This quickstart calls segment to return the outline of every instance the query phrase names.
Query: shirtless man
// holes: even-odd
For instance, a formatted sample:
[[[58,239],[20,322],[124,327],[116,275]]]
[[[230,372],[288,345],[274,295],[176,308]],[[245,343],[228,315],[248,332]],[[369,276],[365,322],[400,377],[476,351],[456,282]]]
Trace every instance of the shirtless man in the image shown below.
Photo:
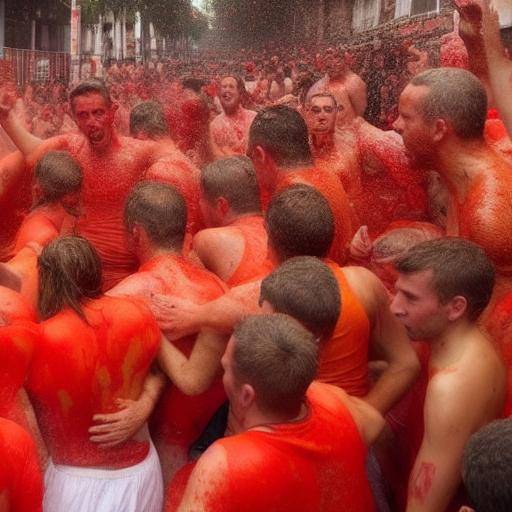
[[[315,188],[326,198],[334,216],[335,234],[329,257],[340,264],[345,261],[347,245],[353,236],[349,200],[340,182],[332,173],[316,168],[309,144],[307,125],[298,112],[286,106],[274,106],[259,112],[250,128],[248,154],[252,160],[256,170],[262,197],[262,205],[265,210],[268,205],[271,194],[297,183],[305,184]]]
[[[434,512],[457,509],[447,508],[455,496],[461,480],[460,473],[463,449],[470,436],[484,425],[502,414],[505,392],[505,368],[488,338],[477,328],[476,321],[491,297],[494,280],[494,269],[483,250],[469,241],[454,237],[425,242],[410,249],[397,263],[399,276],[395,286],[396,292],[390,309],[404,325],[411,340],[428,340],[431,346],[430,375],[426,393],[424,411],[424,434],[409,481],[407,512]]]
[[[252,510],[294,510],[363,512],[375,510],[365,471],[365,445],[371,443],[382,427],[382,418],[368,405],[347,395],[338,388],[314,382],[317,362],[317,349],[313,335],[287,315],[275,314],[249,317],[236,328],[223,357],[224,385],[240,429],[231,436],[217,441],[204,453],[191,473],[184,491],[171,487],[166,512],[194,510],[214,511],[219,509],[240,510],[248,507]]]
[[[141,510],[158,510],[162,505],[162,481],[159,461],[146,429],[142,429],[128,441],[105,451],[89,441],[88,428],[93,412],[109,412],[113,410],[117,399],[138,399],[142,391],[143,382],[158,351],[160,339],[160,332],[149,310],[137,300],[101,296],[101,262],[91,244],[81,237],[63,237],[50,242],[39,257],[40,279],[39,313],[42,320],[27,383],[27,388],[51,459],[47,468],[44,508],[55,512],[108,510],[114,512],[137,512]]]
[[[224,285],[217,277],[186,260],[182,254],[186,222],[186,212],[184,200],[176,189],[160,183],[142,182],[129,195],[125,209],[125,222],[140,264],[138,271],[125,279],[109,291],[108,295],[140,297],[151,307],[154,294],[177,297],[199,304],[216,299],[224,293]],[[160,366],[170,379],[163,397],[157,406],[151,427],[154,438],[162,463],[165,481],[186,462],[188,450],[204,428],[215,411],[226,398],[220,380],[216,379],[218,363],[226,345],[227,337],[208,331],[202,332],[198,330],[192,335],[171,341],[163,340],[159,355]],[[154,398],[144,408],[146,415],[151,411],[160,388],[158,384],[147,383]],[[200,366],[203,371],[198,375],[185,371],[188,364]],[[95,428],[90,431],[95,434],[104,433],[105,429]],[[101,437],[95,441],[105,442],[105,438]]]
[[[134,270],[136,262],[125,241],[122,217],[122,208],[127,195],[135,183],[139,181],[147,168],[156,162],[161,155],[162,149],[160,145],[151,141],[140,141],[118,136],[113,126],[117,106],[111,100],[108,90],[102,82],[93,80],[80,83],[70,94],[71,108],[80,133],[62,135],[42,141],[29,134],[16,120],[14,116],[9,110],[9,103],[4,94],[2,125],[19,149],[26,155],[29,166],[33,166],[49,150],[66,150],[77,160],[83,171],[83,213],[77,224],[78,232],[89,239],[96,247],[100,255],[104,269],[104,279],[103,288],[107,289]]]
[[[32,187],[33,209],[25,218],[17,233],[14,243],[13,257],[3,265],[20,279],[20,293],[35,307],[37,302],[38,286],[37,258],[42,247],[61,234],[68,234],[73,231],[79,212],[80,191],[82,182],[82,172],[78,164],[68,153],[59,151],[50,151],[41,158],[36,165],[34,173],[34,183]]]
[[[197,233],[193,240],[193,250],[207,269],[213,272],[231,287],[243,284],[254,279],[270,269],[265,263],[267,259],[267,236],[261,211],[259,189],[252,163],[247,157],[238,156],[218,160],[201,171],[201,208],[205,222],[208,228]]]
[[[193,235],[202,228],[203,224],[199,207],[199,185],[200,171],[178,148],[170,136],[169,130],[163,109],[159,103],[152,101],[138,103],[130,112],[130,136],[140,140],[150,140],[161,144],[164,155],[144,173],[146,179],[162,182],[176,187],[183,196],[187,205],[187,233]]]
[[[499,296],[510,287],[510,275],[512,271],[512,253],[509,242],[509,235],[512,229],[512,166],[484,142],[483,133],[487,110],[487,100],[485,90],[476,77],[467,71],[453,68],[440,68],[426,71],[414,77],[402,93],[399,102],[399,117],[393,126],[402,136],[406,149],[417,162],[430,163],[438,170],[449,193],[449,203],[447,217],[447,234],[466,238],[482,246],[497,268],[495,296]]]
[[[341,267],[326,259],[327,264],[334,274],[339,286],[342,305],[341,313],[332,336],[325,343],[321,351],[318,379],[343,388],[352,395],[363,398],[382,413],[386,413],[411,385],[419,370],[419,364],[409,344],[404,330],[389,312],[389,301],[386,290],[377,277],[363,267]],[[277,266],[283,261],[296,256],[314,256],[325,259],[333,236],[333,217],[327,202],[318,191],[304,185],[295,185],[284,190],[273,199],[266,216],[266,224],[269,240],[269,253]],[[169,301],[160,298],[157,316],[162,320],[161,327],[186,333],[207,327],[230,333],[236,324],[248,314],[261,312],[259,307],[261,280],[257,280],[234,288],[220,299],[198,306],[174,300]],[[387,367],[371,388],[368,381],[368,359],[385,359]]]
[[[210,140],[214,157],[219,158],[238,154],[242,155],[246,154],[249,129],[256,115],[256,112],[243,108],[241,103],[243,94],[245,93],[245,87],[243,82],[240,78],[232,76],[225,76],[220,83],[220,101],[224,112],[218,115],[210,124]]]

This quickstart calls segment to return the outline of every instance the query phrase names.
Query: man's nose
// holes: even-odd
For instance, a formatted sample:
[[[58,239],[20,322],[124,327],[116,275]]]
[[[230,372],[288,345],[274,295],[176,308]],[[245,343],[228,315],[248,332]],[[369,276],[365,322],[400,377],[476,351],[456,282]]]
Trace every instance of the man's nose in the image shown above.
[[[392,298],[390,305],[390,309],[391,313],[397,317],[404,316],[405,312],[400,299],[399,294],[395,294]]]
[[[398,117],[394,122],[392,126],[395,131],[401,135],[402,135],[403,131],[403,125],[402,121],[400,117]]]

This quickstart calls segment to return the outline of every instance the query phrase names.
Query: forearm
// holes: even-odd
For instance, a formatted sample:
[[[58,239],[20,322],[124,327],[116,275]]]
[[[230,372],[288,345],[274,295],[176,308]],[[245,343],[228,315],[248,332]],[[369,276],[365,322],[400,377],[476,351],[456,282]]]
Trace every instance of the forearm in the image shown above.
[[[24,155],[28,155],[32,153],[42,144],[43,140],[31,134],[16,118],[11,111],[2,124],[2,126],[13,142]]]
[[[232,332],[236,324],[242,320],[248,315],[255,313],[242,303],[235,299],[225,295],[218,299],[202,305],[197,309],[195,321],[198,327],[203,328],[207,328],[228,334]]]

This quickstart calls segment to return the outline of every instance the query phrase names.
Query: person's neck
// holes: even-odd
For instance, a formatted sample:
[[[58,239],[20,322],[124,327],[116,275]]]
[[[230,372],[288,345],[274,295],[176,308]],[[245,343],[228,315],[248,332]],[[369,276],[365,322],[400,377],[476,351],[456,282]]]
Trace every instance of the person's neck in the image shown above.
[[[243,423],[243,427],[244,431],[251,430],[261,430],[263,431],[271,429],[273,425],[286,424],[301,420],[307,415],[308,409],[304,402],[299,409],[299,411],[295,413],[274,413],[263,411],[256,407],[253,408],[246,416]]]
[[[261,212],[256,211],[243,213],[238,213],[231,211],[229,211],[227,215],[224,218],[222,223],[222,227],[227,227],[242,219],[259,215],[261,215]]]
[[[460,140],[448,143],[438,150],[434,162],[451,193],[456,195],[459,200],[464,199],[470,185],[476,177],[485,171],[485,161],[492,159],[493,154],[483,139]]]
[[[442,334],[432,341],[431,361],[432,365],[438,369],[445,367],[450,361],[458,359],[465,350],[467,343],[471,341],[471,333],[476,328],[474,324],[470,322],[467,318],[463,318],[449,326]]]
[[[236,119],[236,118],[240,117],[244,110],[241,104],[238,104],[237,106],[230,110],[224,110],[226,116],[230,118]]]
[[[310,169],[314,167],[314,163],[311,159],[311,161],[300,161],[284,166],[278,167],[276,177],[281,173],[290,173]]]
[[[182,255],[180,250],[172,248],[165,248],[152,245],[145,248],[139,248],[138,254],[139,264],[143,265],[149,261],[158,257],[163,256],[173,256],[178,257]]]
[[[90,145],[93,151],[93,153],[99,156],[102,156],[110,152],[114,148],[119,146],[120,141],[119,137],[115,131],[116,130],[111,131],[109,139],[104,144],[99,147],[92,145]]]
[[[67,213],[61,204],[57,202],[58,203],[47,203],[36,207],[34,211],[44,215],[54,226],[57,231],[61,230],[64,220],[66,217]]]
[[[317,155],[323,155],[327,154],[331,152],[334,146],[334,132],[330,132],[326,133],[322,132],[311,132],[311,138],[313,147]]]

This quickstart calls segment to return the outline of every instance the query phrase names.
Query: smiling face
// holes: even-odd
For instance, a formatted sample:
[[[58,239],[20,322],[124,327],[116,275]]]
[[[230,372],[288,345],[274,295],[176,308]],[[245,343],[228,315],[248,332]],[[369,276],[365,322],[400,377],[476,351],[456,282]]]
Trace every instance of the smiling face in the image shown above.
[[[79,129],[87,138],[92,147],[96,149],[104,149],[110,144],[112,136],[115,110],[115,105],[109,105],[105,98],[99,93],[93,92],[75,97],[71,106],[73,111],[75,121]]]
[[[222,79],[220,86],[220,101],[223,108],[226,113],[230,113],[236,111],[236,110],[240,104],[241,96],[240,98],[240,93],[236,79],[233,77],[226,77]]]
[[[390,307],[391,311],[404,326],[411,340],[431,340],[436,338],[445,330],[449,323],[448,315],[449,305],[441,303],[433,285],[433,273],[431,269],[409,274],[400,274],[395,285],[395,294]]]

